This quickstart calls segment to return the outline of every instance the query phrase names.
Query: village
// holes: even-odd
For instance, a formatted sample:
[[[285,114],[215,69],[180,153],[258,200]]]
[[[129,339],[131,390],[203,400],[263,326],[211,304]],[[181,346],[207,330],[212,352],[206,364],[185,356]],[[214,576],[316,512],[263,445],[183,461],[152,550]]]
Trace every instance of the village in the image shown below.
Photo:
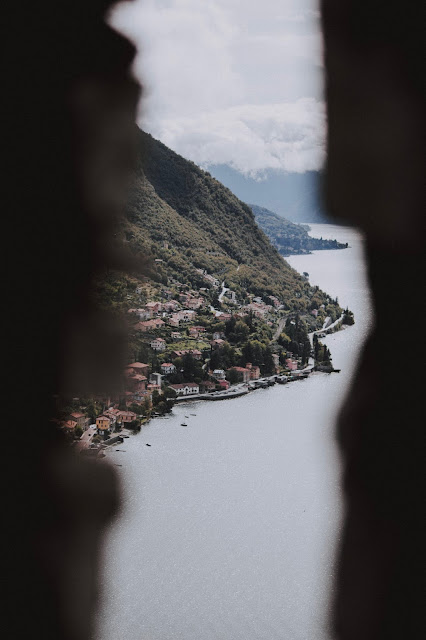
[[[85,453],[96,455],[103,446],[119,441],[122,436],[137,431],[151,418],[170,412],[175,402],[191,399],[210,400],[228,399],[276,382],[284,383],[307,376],[314,368],[312,344],[308,339],[307,328],[322,336],[317,327],[331,326],[332,318],[326,316],[325,307],[313,309],[303,321],[297,320],[303,328],[301,342],[291,341],[285,332],[298,323],[285,310],[285,305],[276,297],[267,295],[265,299],[253,295],[240,302],[237,295],[211,275],[201,272],[209,286],[195,290],[176,281],[173,288],[160,290],[153,300],[127,310],[130,341],[134,356],[130,360],[124,372],[122,389],[114,396],[101,396],[84,401],[76,397],[61,426],[73,443]],[[141,284],[134,292],[143,299],[145,292]]]

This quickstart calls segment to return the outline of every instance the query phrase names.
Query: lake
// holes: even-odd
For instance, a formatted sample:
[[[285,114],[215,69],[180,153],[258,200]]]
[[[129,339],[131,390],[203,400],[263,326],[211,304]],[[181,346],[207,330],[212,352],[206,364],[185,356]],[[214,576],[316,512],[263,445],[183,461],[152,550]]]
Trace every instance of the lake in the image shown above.
[[[342,513],[339,454],[335,445],[335,419],[372,321],[372,307],[366,280],[362,238],[353,228],[312,224],[312,235],[350,243],[350,248],[337,251],[319,251],[307,256],[293,256],[287,260],[298,272],[308,271],[311,280],[354,312],[356,325],[324,339],[341,374],[313,374],[309,379],[256,391],[239,399],[212,403],[195,401],[175,407],[171,416],[153,420],[138,434],[108,454],[111,463],[122,465],[123,512],[109,532],[104,561],[104,604],[99,616],[98,640],[329,640],[331,636],[327,627]]]

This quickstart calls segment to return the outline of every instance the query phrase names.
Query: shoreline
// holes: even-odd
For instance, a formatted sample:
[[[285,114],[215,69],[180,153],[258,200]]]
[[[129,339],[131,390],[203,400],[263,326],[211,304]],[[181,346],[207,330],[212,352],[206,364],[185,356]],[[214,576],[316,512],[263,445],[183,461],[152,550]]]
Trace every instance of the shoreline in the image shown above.
[[[184,396],[179,397],[175,399],[175,405],[181,405],[195,401],[208,401],[212,402],[242,397],[260,389],[264,389],[277,384],[285,385],[300,380],[305,380],[315,373],[323,374],[338,373],[342,370],[327,367],[323,367],[319,364],[315,364],[314,359],[310,357],[307,364],[304,368],[287,373],[274,374],[270,376],[244,383],[240,383],[230,390]],[[145,418],[138,431],[125,428],[118,432],[113,432],[107,440],[97,443],[95,447],[91,441],[96,434],[96,430],[94,430],[92,424],[79,441],[74,445],[80,454],[89,455],[95,458],[106,458],[106,449],[115,444],[122,444],[126,438],[140,434],[144,426],[156,418],[165,416],[151,414],[150,418]],[[312,346],[314,334],[323,337],[346,329],[350,326],[342,324],[343,313],[336,321],[327,326],[308,334]],[[88,430],[93,430],[89,436]]]

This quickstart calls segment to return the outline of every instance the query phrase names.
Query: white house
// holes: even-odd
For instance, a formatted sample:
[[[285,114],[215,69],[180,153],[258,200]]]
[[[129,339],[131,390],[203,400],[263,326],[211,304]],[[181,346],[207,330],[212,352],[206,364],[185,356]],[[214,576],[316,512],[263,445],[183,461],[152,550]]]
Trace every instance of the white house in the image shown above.
[[[178,397],[181,396],[186,396],[199,394],[199,385],[195,383],[189,383],[174,384],[168,386],[175,391]]]
[[[224,380],[226,377],[225,371],[221,369],[215,369],[213,372],[212,376],[218,380]]]
[[[164,351],[166,347],[166,343],[164,339],[160,338],[155,338],[150,342],[150,346],[153,350],[158,351]]]
[[[163,363],[160,368],[163,375],[168,375],[172,374],[176,372],[176,368],[174,364],[172,363]]]

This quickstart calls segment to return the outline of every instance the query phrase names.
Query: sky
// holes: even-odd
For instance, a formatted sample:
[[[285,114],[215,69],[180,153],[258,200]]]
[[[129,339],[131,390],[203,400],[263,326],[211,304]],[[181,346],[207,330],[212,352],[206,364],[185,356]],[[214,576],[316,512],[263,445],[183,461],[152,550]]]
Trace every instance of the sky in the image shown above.
[[[144,87],[144,96],[140,104],[139,125],[174,150],[205,168],[219,164],[227,164],[247,176],[259,178],[269,169],[297,174],[320,169],[324,161],[325,135],[325,115],[322,80],[322,43],[317,2],[313,0],[134,0],[118,7],[110,18],[111,25],[124,33],[137,45],[138,51],[133,72]]]

